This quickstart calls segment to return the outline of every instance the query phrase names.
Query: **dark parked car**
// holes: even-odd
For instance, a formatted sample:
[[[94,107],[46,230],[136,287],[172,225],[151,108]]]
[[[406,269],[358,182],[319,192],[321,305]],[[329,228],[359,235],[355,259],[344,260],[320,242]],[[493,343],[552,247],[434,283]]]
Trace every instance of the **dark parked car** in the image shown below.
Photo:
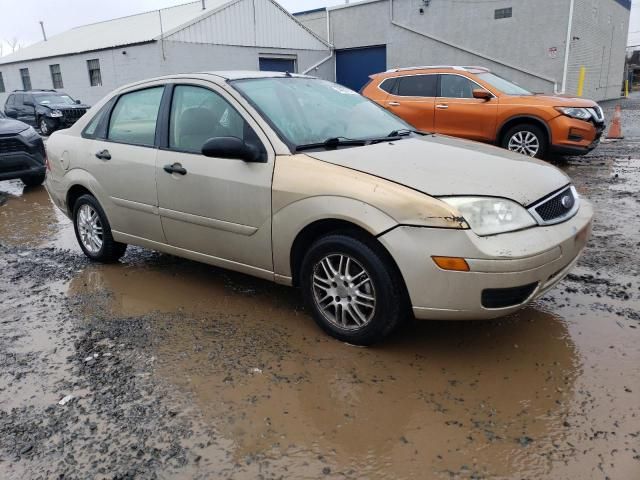
[[[15,90],[8,97],[4,109],[6,116],[19,120],[39,129],[43,135],[49,135],[54,131],[61,128],[67,128],[74,124],[90,107],[73,98],[65,93],[52,90]]]
[[[43,140],[33,127],[17,120],[8,118],[0,111],[0,181],[19,178],[28,186],[40,185],[44,181],[46,168],[46,158]]]

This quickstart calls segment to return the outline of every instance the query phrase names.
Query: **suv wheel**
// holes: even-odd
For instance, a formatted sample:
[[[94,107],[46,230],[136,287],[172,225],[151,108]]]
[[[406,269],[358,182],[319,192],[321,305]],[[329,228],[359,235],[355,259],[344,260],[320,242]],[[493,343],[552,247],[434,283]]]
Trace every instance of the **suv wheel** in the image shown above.
[[[74,203],[73,212],[74,226],[76,237],[81,248],[87,257],[93,260],[105,263],[111,263],[117,261],[124,255],[127,245],[122,243],[116,242],[113,238],[109,224],[105,214],[103,210],[97,201],[93,196],[87,194],[82,196]]]
[[[53,131],[53,126],[50,122],[46,117],[41,117],[39,122],[39,126],[41,134],[45,136],[46,136],[50,135]]]
[[[386,253],[375,242],[362,235],[331,234],[316,241],[305,255],[300,271],[303,294],[316,322],[325,332],[339,340],[356,345],[371,345],[389,335],[401,322],[407,311],[406,296],[402,279]]]
[[[502,147],[514,152],[523,154],[531,157],[542,158],[547,149],[547,136],[540,127],[532,124],[520,124],[509,129],[503,138]]]
[[[45,178],[45,174],[43,173],[41,174],[22,177],[20,179],[25,185],[30,187],[35,186],[41,185],[44,182]]]

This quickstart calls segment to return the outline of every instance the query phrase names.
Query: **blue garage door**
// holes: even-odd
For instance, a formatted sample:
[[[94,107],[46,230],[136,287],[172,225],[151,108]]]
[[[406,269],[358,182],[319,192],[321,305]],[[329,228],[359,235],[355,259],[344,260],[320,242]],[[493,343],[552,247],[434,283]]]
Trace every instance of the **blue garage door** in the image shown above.
[[[279,58],[259,58],[259,67],[260,71],[269,71],[296,73],[295,64],[295,59]]]
[[[386,70],[386,46],[381,46],[365,47],[356,49],[336,50],[336,82],[358,92],[369,79],[369,75],[381,72]]]

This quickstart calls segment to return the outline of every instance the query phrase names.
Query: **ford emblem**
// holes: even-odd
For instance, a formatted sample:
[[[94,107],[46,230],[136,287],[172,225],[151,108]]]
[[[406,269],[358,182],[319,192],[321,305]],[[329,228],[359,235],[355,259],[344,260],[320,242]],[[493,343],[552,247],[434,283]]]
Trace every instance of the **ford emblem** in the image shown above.
[[[574,204],[574,200],[572,196],[568,195],[566,195],[561,198],[561,203],[564,208],[568,210],[572,208]]]

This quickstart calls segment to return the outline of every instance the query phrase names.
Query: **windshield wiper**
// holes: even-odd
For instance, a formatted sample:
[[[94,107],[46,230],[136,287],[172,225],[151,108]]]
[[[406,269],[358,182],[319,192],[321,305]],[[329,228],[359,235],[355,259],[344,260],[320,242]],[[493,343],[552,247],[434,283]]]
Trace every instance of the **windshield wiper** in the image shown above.
[[[324,148],[328,150],[332,150],[336,149],[340,146],[363,146],[368,144],[372,141],[368,139],[351,139],[340,137],[332,137],[322,142],[316,143],[305,144],[296,146],[296,151],[311,150],[311,149]]]
[[[364,146],[384,142],[399,140],[413,133],[421,135],[425,135],[424,133],[416,130],[408,129],[399,129],[391,132],[385,137],[362,139],[352,139],[344,137],[332,137],[322,142],[299,145],[296,147],[296,151],[310,150],[312,149],[323,148],[329,150],[334,150],[342,146]]]
[[[413,133],[416,134],[421,135],[425,135],[425,133],[414,129],[405,128],[403,129],[394,130],[388,134],[388,137],[400,137],[409,135]]]

